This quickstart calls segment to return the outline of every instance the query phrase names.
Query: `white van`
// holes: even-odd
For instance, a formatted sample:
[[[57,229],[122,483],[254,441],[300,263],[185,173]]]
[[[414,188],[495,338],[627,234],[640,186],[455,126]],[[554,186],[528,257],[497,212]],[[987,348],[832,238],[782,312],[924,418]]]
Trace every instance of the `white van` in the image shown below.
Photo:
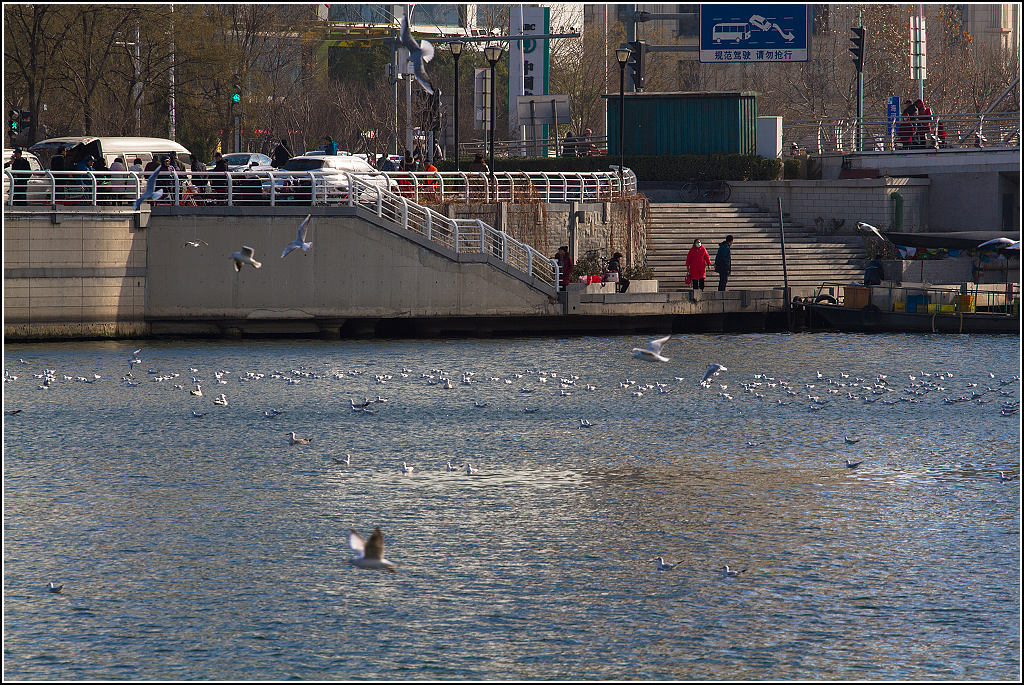
[[[30,204],[40,204],[48,202],[50,198],[50,181],[44,174],[32,174],[28,181],[26,191],[26,198]],[[29,163],[30,171],[40,171],[42,166],[38,158],[33,154],[23,150],[22,155]],[[3,181],[3,191],[2,202],[6,205],[10,197],[10,181],[5,173]],[[6,169],[13,158],[13,148],[3,148],[3,165]]]
[[[142,137],[114,137],[70,136],[49,139],[37,142],[28,149],[44,158],[47,168],[49,159],[60,148],[66,148],[65,154],[67,169],[74,170],[76,164],[87,154],[102,160],[108,168],[118,156],[123,157],[126,168],[130,167],[136,158],[140,159],[144,168],[147,164],[155,159],[159,161],[162,156],[170,156],[185,172],[190,169],[192,162],[191,153],[182,145],[169,139]]]

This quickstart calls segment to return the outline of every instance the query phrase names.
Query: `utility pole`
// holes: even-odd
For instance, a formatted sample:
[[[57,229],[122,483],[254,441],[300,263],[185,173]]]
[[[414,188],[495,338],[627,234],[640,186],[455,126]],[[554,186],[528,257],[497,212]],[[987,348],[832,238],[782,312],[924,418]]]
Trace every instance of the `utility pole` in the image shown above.
[[[176,140],[176,122],[175,99],[175,54],[174,31],[174,5],[170,3],[170,67],[169,116],[168,123],[169,139]]]

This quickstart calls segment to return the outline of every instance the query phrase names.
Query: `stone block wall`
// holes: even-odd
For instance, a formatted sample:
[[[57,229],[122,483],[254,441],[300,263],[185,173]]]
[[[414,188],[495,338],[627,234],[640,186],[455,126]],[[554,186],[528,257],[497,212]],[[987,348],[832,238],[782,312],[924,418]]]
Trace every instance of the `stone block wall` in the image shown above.
[[[903,219],[902,232],[928,232],[927,214],[930,184],[929,179],[907,178],[878,178],[874,179],[844,179],[803,181],[799,180],[731,182],[732,191],[730,201],[751,203],[766,211],[778,212],[778,198],[782,198],[784,213],[793,221],[808,228],[816,228],[820,235],[855,235],[857,221],[868,223],[882,230],[896,230],[893,193],[899,193],[903,200]]]
[[[146,293],[146,233],[136,228],[131,215],[54,215],[46,213],[37,215],[4,216],[4,331],[17,338],[20,327],[96,335],[124,335],[136,327],[142,331]]]
[[[559,203],[531,202],[496,204],[447,204],[442,210],[447,216],[460,219],[479,219],[507,232],[516,239],[532,246],[543,254],[553,257],[559,245],[568,245],[576,260],[590,250],[598,250],[607,258],[615,251],[622,252],[628,265],[646,263],[649,212],[645,198],[639,197],[634,200],[625,202]]]

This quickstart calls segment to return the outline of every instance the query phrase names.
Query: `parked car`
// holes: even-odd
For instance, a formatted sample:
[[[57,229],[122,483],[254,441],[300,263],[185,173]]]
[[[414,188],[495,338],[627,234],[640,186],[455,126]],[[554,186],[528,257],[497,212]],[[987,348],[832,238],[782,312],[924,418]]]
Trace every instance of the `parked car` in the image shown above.
[[[272,159],[268,156],[260,153],[254,153],[247,152],[243,153],[231,153],[223,156],[224,160],[226,161],[230,172],[246,171],[273,171]],[[216,164],[208,164],[207,170],[213,170]]]
[[[43,156],[46,162],[60,148],[65,148],[68,167],[72,169],[83,156],[90,155],[97,159],[102,159],[108,168],[118,156],[124,158],[126,167],[130,167],[135,158],[139,158],[143,165],[167,155],[174,159],[183,170],[189,170],[192,162],[191,154],[188,149],[176,142],[168,139],[140,137],[117,137],[73,136],[47,139],[34,144],[28,149]]]
[[[396,192],[399,185],[392,179],[375,169],[361,158],[349,155],[302,155],[290,159],[279,171],[284,172],[312,172],[316,185],[316,196],[318,201],[339,202],[348,200],[348,174],[358,174],[361,180],[371,185]],[[312,189],[310,176],[296,173],[290,178],[275,178],[274,182],[283,202],[291,201],[307,205],[311,200]]]

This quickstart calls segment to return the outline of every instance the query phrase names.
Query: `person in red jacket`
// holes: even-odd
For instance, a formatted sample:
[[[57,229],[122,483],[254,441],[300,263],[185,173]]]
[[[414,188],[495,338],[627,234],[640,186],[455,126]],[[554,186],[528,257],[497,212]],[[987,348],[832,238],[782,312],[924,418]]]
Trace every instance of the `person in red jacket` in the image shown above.
[[[573,266],[573,262],[567,246],[560,246],[556,252],[555,259],[559,263],[560,290],[565,290],[570,281]]]
[[[695,239],[689,251],[686,259],[686,263],[688,274],[687,279],[692,285],[694,291],[698,289],[704,290],[707,267],[711,265],[710,255],[702,245],[700,239]]]

